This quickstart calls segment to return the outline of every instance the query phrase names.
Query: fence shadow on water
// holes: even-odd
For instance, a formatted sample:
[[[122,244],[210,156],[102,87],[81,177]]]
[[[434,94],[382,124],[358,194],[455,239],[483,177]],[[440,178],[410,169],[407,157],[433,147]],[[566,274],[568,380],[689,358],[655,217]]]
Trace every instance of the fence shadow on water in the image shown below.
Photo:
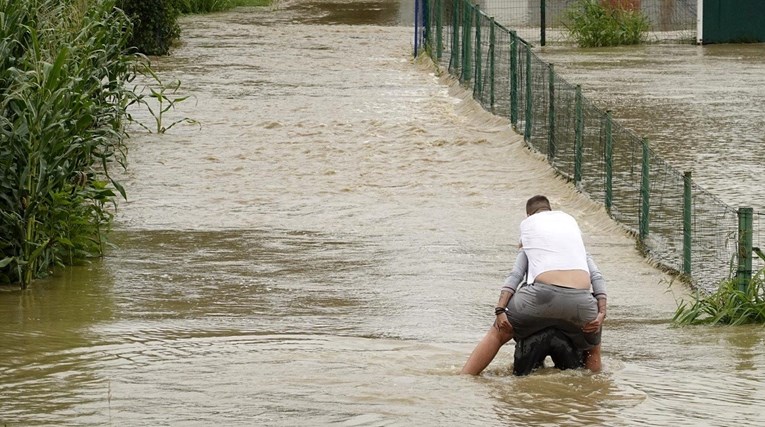
[[[716,289],[720,282],[740,270],[742,257],[749,259],[750,270],[764,267],[763,260],[741,250],[740,237],[748,233],[750,246],[762,247],[761,228],[763,213],[749,214],[749,229],[740,232],[741,210],[727,205],[714,195],[694,184],[689,173],[678,171],[654,153],[648,141],[612,119],[610,112],[602,110],[582,96],[581,88],[556,75],[553,65],[543,61],[533,52],[531,44],[484,13],[478,5],[468,0],[416,0],[415,55],[419,51],[427,53],[439,68],[447,70],[473,92],[473,96],[486,110],[509,119],[516,131],[522,133],[529,148],[543,154],[558,173],[571,180],[578,190],[604,205],[612,217],[636,237],[638,246],[651,262],[687,278],[696,286],[706,290]]]

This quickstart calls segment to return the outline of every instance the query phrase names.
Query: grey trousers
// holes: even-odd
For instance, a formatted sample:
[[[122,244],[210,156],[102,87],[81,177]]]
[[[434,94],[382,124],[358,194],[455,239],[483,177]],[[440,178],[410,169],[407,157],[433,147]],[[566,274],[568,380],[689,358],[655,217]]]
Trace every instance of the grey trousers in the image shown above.
[[[567,336],[578,350],[588,350],[599,344],[601,340],[601,330],[587,334],[582,331],[582,327],[587,323],[595,319],[597,315],[597,302],[590,291],[540,283],[525,284],[515,293],[508,304],[507,315],[514,331],[514,338],[523,339],[547,327],[557,328]]]

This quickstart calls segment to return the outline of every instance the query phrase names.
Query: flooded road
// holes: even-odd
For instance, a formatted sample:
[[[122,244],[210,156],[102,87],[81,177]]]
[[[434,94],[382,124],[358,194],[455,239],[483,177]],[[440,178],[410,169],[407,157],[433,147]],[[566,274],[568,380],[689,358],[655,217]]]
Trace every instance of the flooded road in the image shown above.
[[[685,289],[642,260],[630,238],[597,206],[556,177],[545,161],[527,151],[505,121],[483,112],[462,89],[411,57],[410,3],[304,3],[182,19],[183,42],[170,57],[154,60],[162,80],[181,79],[183,92],[196,98],[180,104],[168,121],[191,117],[200,125],[181,123],[162,136],[134,128],[130,142],[129,167],[123,179],[130,200],[120,204],[112,237],[115,247],[103,261],[70,269],[25,291],[0,291],[0,423],[11,426],[58,425],[463,425],[756,426],[765,423],[765,332],[761,327],[673,329],[668,321]],[[609,313],[604,334],[604,373],[546,370],[525,378],[511,377],[512,346],[507,346],[484,374],[476,378],[456,375],[491,322],[499,287],[512,263],[525,200],[538,192],[549,195],[555,207],[571,213],[580,221],[588,246],[609,282]],[[350,18],[359,7],[369,12],[359,21]],[[141,120],[151,123],[149,114],[136,112]]]
[[[760,212],[765,212],[765,199],[762,195],[765,151],[765,134],[761,131],[765,125],[765,46],[761,44],[734,44],[701,46],[681,44],[667,44],[584,49],[562,46],[549,46],[541,49],[541,58],[556,65],[556,72],[570,82],[581,84],[585,96],[604,110],[611,109],[616,120],[643,137],[647,137],[654,151],[680,171],[691,171],[696,183],[733,207],[749,206]]]

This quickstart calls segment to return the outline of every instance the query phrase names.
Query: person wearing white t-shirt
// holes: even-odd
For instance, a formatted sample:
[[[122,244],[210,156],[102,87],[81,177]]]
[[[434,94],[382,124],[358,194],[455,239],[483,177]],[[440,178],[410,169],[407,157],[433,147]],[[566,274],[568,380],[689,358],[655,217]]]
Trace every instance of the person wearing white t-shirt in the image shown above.
[[[584,366],[594,372],[599,372],[601,368],[600,343],[602,324],[605,318],[607,297],[604,279],[591,257],[586,251],[578,224],[573,217],[561,211],[552,211],[549,200],[544,196],[534,196],[527,201],[526,208],[527,217],[521,224],[520,250],[514,267],[502,288],[498,304],[495,310],[496,320],[485,336],[472,353],[460,373],[478,375],[493,360],[502,345],[514,338],[523,339],[548,327],[553,327],[563,332],[577,350],[584,352]],[[526,284],[518,288],[525,274]]]

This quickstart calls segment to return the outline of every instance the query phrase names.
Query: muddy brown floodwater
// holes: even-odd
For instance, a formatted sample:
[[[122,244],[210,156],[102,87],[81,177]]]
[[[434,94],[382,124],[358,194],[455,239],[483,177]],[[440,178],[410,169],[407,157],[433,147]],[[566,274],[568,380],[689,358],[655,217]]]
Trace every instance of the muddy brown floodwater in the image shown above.
[[[715,328],[672,328],[670,318],[685,289],[641,259],[632,240],[597,206],[556,177],[543,160],[527,151],[505,121],[483,113],[463,90],[412,57],[411,3],[280,2],[276,8],[255,8],[182,19],[183,42],[169,57],[153,59],[161,79],[183,81],[182,94],[193,94],[165,119],[194,118],[200,125],[181,123],[162,136],[133,128],[128,169],[122,178],[130,199],[119,206],[112,238],[116,246],[103,261],[69,269],[24,291],[0,291],[0,424],[12,426],[57,425],[454,425],[758,426],[765,423],[765,333],[761,327]],[[511,377],[512,346],[507,347],[481,377],[457,375],[471,350],[490,325],[499,287],[512,262],[526,198],[540,192],[580,221],[588,246],[609,282],[609,313],[603,338],[604,370],[601,374],[546,369],[524,378]],[[138,119],[151,123],[149,114],[136,110]]]
[[[651,148],[678,171],[692,171],[695,182],[734,208],[749,206],[760,212],[765,212],[765,200],[762,196],[765,152],[765,113],[765,44],[734,44],[699,46],[687,44],[659,44],[610,48],[578,49],[562,45],[546,47],[539,52],[545,60],[555,64],[557,72],[569,81],[581,84],[585,95],[604,110],[611,109],[617,120],[643,137],[648,137]]]

